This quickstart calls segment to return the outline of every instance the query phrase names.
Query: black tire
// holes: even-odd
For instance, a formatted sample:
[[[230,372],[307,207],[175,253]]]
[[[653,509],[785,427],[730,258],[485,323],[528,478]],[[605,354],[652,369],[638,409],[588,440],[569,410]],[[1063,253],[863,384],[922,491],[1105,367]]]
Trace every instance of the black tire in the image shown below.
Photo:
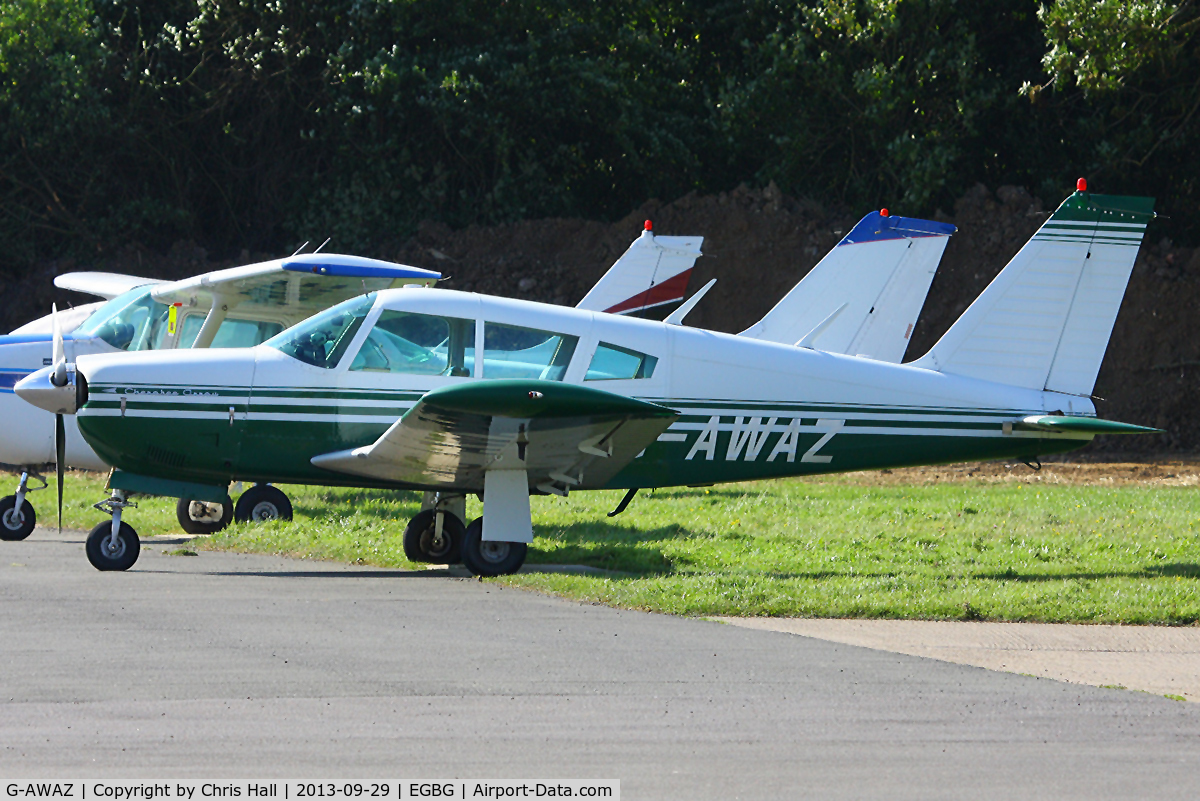
[[[177,519],[184,532],[195,535],[204,535],[217,533],[227,527],[233,519],[234,504],[228,496],[222,504],[181,499],[177,503]]]
[[[120,524],[117,547],[115,551],[109,549],[112,527],[111,521],[105,521],[93,528],[87,537],[85,549],[88,559],[92,566],[101,571],[126,571],[137,561],[140,551],[140,542],[134,529],[124,521]]]
[[[460,560],[460,554],[466,526],[457,516],[449,512],[443,512],[443,535],[441,543],[434,543],[436,522],[434,509],[429,509],[418,513],[409,523],[404,531],[403,547],[406,558],[414,562],[445,564],[457,564]]]
[[[293,520],[293,508],[286,494],[272,486],[262,484],[251,487],[240,496],[234,509],[234,518],[239,522],[260,522],[272,520]]]
[[[528,547],[526,543],[506,542],[483,542],[482,537],[483,517],[473,521],[465,530],[461,555],[463,564],[476,576],[490,577],[515,573],[524,564]]]
[[[7,541],[18,541],[26,539],[32,532],[36,525],[36,511],[26,498],[20,511],[16,511],[16,495],[0,498],[0,540]]]

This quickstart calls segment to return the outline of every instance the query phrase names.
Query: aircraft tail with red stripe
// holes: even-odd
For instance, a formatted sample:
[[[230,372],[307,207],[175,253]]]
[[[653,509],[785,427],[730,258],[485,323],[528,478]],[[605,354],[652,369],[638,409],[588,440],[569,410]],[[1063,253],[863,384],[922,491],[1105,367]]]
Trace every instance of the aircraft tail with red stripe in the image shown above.
[[[632,314],[680,302],[685,296],[695,260],[702,254],[700,250],[703,236],[655,236],[648,226],[578,304],[576,308],[619,314]]]

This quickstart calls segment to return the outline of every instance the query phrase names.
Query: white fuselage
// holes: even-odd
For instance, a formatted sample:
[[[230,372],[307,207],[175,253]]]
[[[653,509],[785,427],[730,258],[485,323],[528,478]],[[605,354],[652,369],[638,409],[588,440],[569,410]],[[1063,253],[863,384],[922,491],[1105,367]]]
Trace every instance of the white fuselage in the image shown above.
[[[227,424],[293,423],[298,436],[314,424],[329,425],[343,445],[368,444],[429,390],[463,382],[511,377],[547,378],[530,360],[541,358],[532,349],[523,356],[486,347],[487,324],[535,329],[578,339],[561,380],[665,405],[683,413],[633,467],[686,468],[688,483],[746,480],[780,474],[786,462],[794,473],[856,469],[875,449],[891,449],[895,456],[876,458],[880,465],[953,459],[953,447],[944,458],[904,455],[908,443],[919,447],[918,438],[986,440],[1050,439],[1048,435],[1002,427],[1001,422],[1053,411],[1077,415],[1095,414],[1090,399],[1010,386],[923,369],[834,354],[646,320],[453,291],[404,290],[380,292],[339,362],[326,368],[307,364],[267,344],[245,351],[156,353],[83,356],[76,363],[94,389],[137,400],[131,416],[230,420]],[[463,376],[351,368],[382,313],[402,312],[474,321],[474,353]],[[649,378],[594,379],[598,351],[613,346],[657,358],[657,366]],[[215,410],[212,391],[236,393],[243,399]],[[80,412],[101,417],[126,413],[111,407]],[[1091,435],[1055,435],[1053,439],[1087,441]],[[836,445],[821,444],[837,435]]]

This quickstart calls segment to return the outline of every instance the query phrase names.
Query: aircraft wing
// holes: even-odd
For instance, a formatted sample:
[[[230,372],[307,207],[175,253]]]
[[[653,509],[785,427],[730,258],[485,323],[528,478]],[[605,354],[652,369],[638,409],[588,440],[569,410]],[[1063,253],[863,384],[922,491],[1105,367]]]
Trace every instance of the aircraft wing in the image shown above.
[[[438,272],[372,259],[347,255],[318,253],[298,255],[266,262],[214,271],[179,281],[161,284],[151,291],[152,296],[160,302],[211,307],[216,296],[229,308],[243,304],[255,304],[282,310],[297,321],[358,294],[409,284],[433,285],[442,276]]]
[[[684,298],[695,260],[702,255],[700,248],[704,237],[656,236],[646,229],[610,268],[575,307],[586,310],[625,314],[680,301]]]
[[[909,339],[950,236],[957,230],[950,224],[912,218],[884,216],[875,211],[863,218],[763,319],[739,335],[788,345],[799,344],[819,350],[897,363],[903,359]]]
[[[159,280],[123,274],[104,272],[73,272],[59,275],[54,278],[54,285],[62,289],[94,295],[110,300],[134,288],[148,284],[165,283]]]
[[[525,470],[529,486],[560,494],[567,489],[600,488],[636,457],[678,418],[678,412],[662,406],[595,389],[551,381],[513,379],[476,381],[434,390],[425,395],[372,445],[315,456],[312,464],[333,471],[430,487],[450,487],[471,492],[482,491],[488,470]]]
[[[108,301],[100,301],[70,308],[58,312],[58,321],[60,333],[67,334],[72,332],[78,327],[99,308]],[[41,318],[31,321],[11,331],[10,335],[26,336],[31,335],[52,335],[54,328],[53,315],[47,315]]]

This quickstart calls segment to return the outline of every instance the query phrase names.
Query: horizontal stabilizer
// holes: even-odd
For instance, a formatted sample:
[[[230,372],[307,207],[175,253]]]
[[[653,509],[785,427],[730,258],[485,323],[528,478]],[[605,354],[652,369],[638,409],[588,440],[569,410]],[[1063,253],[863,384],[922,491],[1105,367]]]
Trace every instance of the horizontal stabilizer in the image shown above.
[[[1146,434],[1163,433],[1161,429],[1100,419],[1092,417],[1053,415],[1038,415],[1026,417],[1012,424],[1013,430],[1034,431],[1044,431],[1101,434]]]
[[[1148,221],[1153,217],[1153,198],[1106,196],[1077,191],[1061,205],[924,357],[914,362],[914,366],[1027,388],[1089,397],[1094,385]]]
[[[576,306],[581,309],[619,314],[627,314],[680,301],[685,297],[694,262],[702,254],[700,248],[704,237],[658,236],[646,229],[610,268]]]
[[[903,358],[910,337],[949,238],[957,230],[950,224],[913,218],[886,216],[874,211],[863,218],[762,320],[739,334],[746,337],[792,345],[803,340],[806,347],[896,363]]]

